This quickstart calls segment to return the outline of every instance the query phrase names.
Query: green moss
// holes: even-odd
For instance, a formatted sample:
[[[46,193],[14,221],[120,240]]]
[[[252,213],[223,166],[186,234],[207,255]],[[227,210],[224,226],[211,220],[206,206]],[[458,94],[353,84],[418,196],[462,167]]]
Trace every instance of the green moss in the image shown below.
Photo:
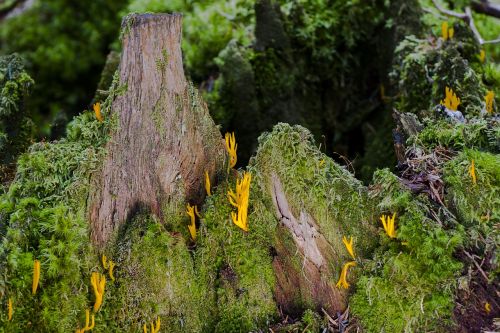
[[[451,211],[454,212],[459,222],[465,227],[467,251],[474,253],[481,258],[484,263],[490,282],[500,275],[500,259],[498,255],[499,232],[496,224],[500,219],[500,155],[474,150],[465,150],[445,165],[443,177],[448,188],[446,199]],[[472,161],[474,161],[477,184],[473,183],[469,171]]]
[[[396,104],[399,111],[416,113],[421,117],[429,116],[436,117],[432,108],[445,98],[445,87],[451,87],[461,100],[459,110],[468,118],[480,115],[483,101],[486,90],[481,77],[483,70],[482,66],[471,67],[469,63],[478,62],[477,57],[479,49],[470,32],[462,24],[456,23],[454,27],[456,32],[454,38],[446,42],[433,42],[428,39],[423,40],[410,36],[403,40],[396,49],[396,56],[394,68],[391,74],[392,83],[397,86],[400,93]]]
[[[167,232],[160,222],[151,215],[143,212],[138,214],[120,230],[106,252],[108,258],[116,262],[115,274],[116,282],[108,280],[104,306],[99,315],[96,328],[100,331],[110,332],[131,331],[142,331],[142,326],[161,317],[161,329],[172,332],[202,332],[206,329],[208,314],[215,304],[206,298],[207,291],[202,280],[197,278],[192,256],[182,237],[178,235]]]
[[[444,179],[448,187],[447,199],[453,206],[454,210],[456,210],[461,221],[467,226],[484,224],[492,226],[493,221],[500,219],[500,155],[474,150],[465,150],[447,164],[444,169]],[[469,171],[471,161],[474,161],[477,178],[477,184],[473,184]],[[483,217],[489,215],[488,220]]]
[[[98,166],[103,154],[102,147],[108,139],[107,133],[112,127],[114,118],[107,118],[103,123],[99,122],[91,112],[85,112],[68,125],[68,136],[60,141],[48,143],[44,142],[34,144],[18,160],[16,177],[7,192],[0,196],[0,257],[6,260],[7,264],[0,266],[0,303],[5,304],[8,298],[12,298],[14,303],[14,319],[8,323],[4,311],[0,315],[3,332],[21,332],[30,331],[34,329],[45,332],[65,332],[75,330],[79,323],[83,323],[83,315],[93,300],[90,293],[89,274],[98,260],[92,253],[88,239],[88,224],[85,218],[90,175]],[[31,296],[31,285],[34,259],[41,260],[41,274],[39,290],[35,296]],[[109,98],[103,105],[103,113],[106,114],[110,102]]]
[[[426,119],[425,123],[425,128],[415,136],[409,139],[409,144],[416,144],[431,149],[440,146],[456,150],[462,150],[468,148],[482,149],[494,152],[500,151],[500,133],[496,120],[489,118],[484,119],[474,119],[465,124],[454,124],[444,120],[436,120]]]
[[[368,197],[368,192],[361,182],[355,179],[349,171],[335,163],[318,149],[310,132],[301,126],[292,126],[285,124],[277,124],[272,132],[263,134],[259,139],[260,145],[256,157],[253,162],[261,177],[260,181],[263,193],[270,193],[269,177],[273,172],[279,177],[291,206],[298,211],[302,208],[310,214],[319,225],[320,232],[333,247],[334,252],[346,254],[341,240],[343,235],[352,235],[356,240],[358,254],[362,257],[373,245],[371,221],[375,219],[375,207]],[[348,259],[347,253],[343,258]]]
[[[270,250],[277,221],[269,210],[263,206],[257,183],[252,179],[250,199],[249,222],[249,232],[245,232],[234,225],[231,219],[231,208],[227,199],[228,186],[234,187],[234,182],[221,183],[213,195],[207,198],[203,211],[195,255],[195,264],[200,275],[200,279],[206,281],[212,291],[207,298],[214,298],[217,303],[217,315],[209,319],[216,332],[244,332],[266,327],[277,315],[277,308],[273,298],[275,280],[272,265]]]
[[[452,324],[452,312],[457,278],[462,266],[453,256],[455,250],[462,242],[462,232],[458,229],[446,229],[435,220],[429,218],[429,203],[425,197],[415,197],[399,183],[398,178],[387,170],[382,170],[375,173],[373,189],[370,194],[379,202],[378,207],[381,213],[391,214],[396,211],[396,239],[389,239],[380,227],[379,231],[380,245],[373,254],[373,258],[364,262],[362,268],[362,274],[356,285],[356,290],[350,301],[353,313],[359,317],[364,328],[371,332],[385,331],[390,332],[427,331],[448,332]]]
[[[30,113],[26,106],[27,97],[33,89],[34,81],[25,70],[23,60],[16,54],[0,57],[0,160],[0,164],[6,164],[13,163],[19,154],[27,148],[34,132],[34,125],[30,118]],[[0,171],[0,179],[4,178]]]
[[[66,206],[61,204],[46,208],[38,199],[28,198],[14,200],[2,197],[0,203],[0,231],[3,240],[0,246],[0,256],[5,264],[1,268],[0,291],[1,301],[4,305],[10,297],[13,302],[14,314],[12,322],[8,322],[5,311],[0,313],[1,332],[23,332],[33,330],[51,332],[65,332],[74,330],[76,326],[77,314],[87,308],[87,287],[82,278],[83,272],[90,268],[86,260],[86,254],[88,243],[86,233],[86,222],[79,216],[71,213]],[[34,258],[41,260],[41,275],[37,295],[31,295]]]

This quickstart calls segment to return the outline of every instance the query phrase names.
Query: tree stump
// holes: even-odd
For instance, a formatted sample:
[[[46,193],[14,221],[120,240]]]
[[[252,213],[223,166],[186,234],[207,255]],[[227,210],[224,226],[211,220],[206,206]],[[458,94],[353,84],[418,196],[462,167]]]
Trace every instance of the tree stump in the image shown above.
[[[126,92],[114,100],[111,107],[111,116],[118,116],[118,126],[113,132],[107,146],[102,168],[93,178],[93,191],[90,195],[88,209],[91,226],[91,238],[95,245],[104,245],[115,229],[133,215],[137,207],[147,208],[162,220],[162,206],[171,201],[201,201],[204,196],[204,172],[208,171],[211,179],[217,170],[223,168],[226,156],[220,132],[209,115],[207,107],[192,84],[187,81],[184,75],[181,50],[182,18],[180,14],[133,14],[124,18],[122,25],[123,45],[119,69],[120,85],[126,85]]]

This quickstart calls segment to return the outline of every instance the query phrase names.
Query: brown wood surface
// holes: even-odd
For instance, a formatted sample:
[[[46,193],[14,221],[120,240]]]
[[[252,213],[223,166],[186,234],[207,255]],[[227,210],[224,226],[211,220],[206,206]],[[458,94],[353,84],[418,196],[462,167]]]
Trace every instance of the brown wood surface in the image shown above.
[[[96,245],[104,245],[114,230],[132,216],[139,207],[149,209],[163,221],[162,206],[173,201],[189,201],[200,202],[204,197],[203,182],[205,169],[212,177],[217,170],[223,168],[226,155],[220,133],[208,113],[206,105],[184,75],[181,50],[182,18],[180,14],[134,14],[126,17],[123,22],[123,47],[119,69],[120,85],[126,85],[126,92],[114,100],[111,112],[118,117],[118,125],[106,147],[106,155],[101,170],[93,176],[93,191],[89,199],[89,216],[91,223],[91,238]]]

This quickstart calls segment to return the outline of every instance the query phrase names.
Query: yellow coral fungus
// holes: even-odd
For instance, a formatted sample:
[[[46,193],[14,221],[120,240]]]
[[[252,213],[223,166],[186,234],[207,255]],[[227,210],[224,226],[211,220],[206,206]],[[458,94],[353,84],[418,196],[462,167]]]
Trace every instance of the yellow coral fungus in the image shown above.
[[[237,145],[234,132],[230,133],[232,134],[228,133],[225,134],[225,138],[226,148],[230,157],[229,166],[229,168],[233,168],[236,165],[237,161]]]
[[[349,283],[347,282],[347,278],[348,270],[351,266],[355,266],[356,264],[356,262],[355,261],[351,261],[344,264],[344,265],[341,272],[339,280],[336,285],[338,288],[343,287],[344,289],[348,289],[349,287]]]
[[[493,108],[494,92],[492,91],[488,91],[484,98],[485,100],[486,107],[486,111],[490,114],[494,113],[493,112]]]
[[[454,35],[454,30],[453,28],[449,28],[448,31],[448,39],[452,39]]]
[[[345,236],[344,235],[342,240],[347,250],[354,260],[355,258],[355,257],[353,249],[353,239],[351,235],[349,242]]]
[[[444,21],[446,22],[442,22],[441,29],[442,37],[444,41],[445,39],[445,42],[448,38],[448,22]]]
[[[93,309],[95,313],[99,310],[102,304],[105,287],[106,280],[105,276],[97,272],[93,272],[91,276],[91,284],[93,287],[94,292],[95,296],[95,301]]]
[[[205,189],[208,196],[211,196],[211,185],[209,176],[207,171],[205,171]]]
[[[446,21],[442,23],[441,28],[441,32],[443,40],[445,41],[449,39],[452,39],[454,35],[454,30],[453,28],[449,28],[448,21],[447,23]]]
[[[440,103],[445,106],[448,110],[456,111],[461,102],[459,98],[456,95],[451,88],[447,87],[446,86],[445,93],[446,93],[446,97],[444,101],[442,99]]]
[[[387,234],[390,238],[394,238],[396,237],[395,230],[395,220],[396,214],[395,212],[392,216],[392,217],[384,215],[381,216],[380,219]]]
[[[108,269],[108,264],[107,257],[103,254],[101,258],[101,261],[104,269]]]
[[[82,329],[78,329],[77,328],[76,333],[83,333],[87,331],[89,331],[93,329],[95,325],[95,317],[93,313],[91,316],[91,323],[89,326],[90,318],[90,310],[87,309],[86,312],[86,318],[85,325]]]
[[[156,327],[153,322],[152,324],[151,322],[151,333],[158,333],[160,329],[161,323],[160,317],[158,317],[156,323]]]
[[[158,317],[156,321],[156,324],[153,322],[150,323],[150,327],[151,327],[150,333],[158,333],[160,329],[161,323],[160,317]],[[147,324],[144,324],[143,327],[143,331],[144,333],[148,333]]]
[[[237,213],[233,212],[231,214],[232,219],[233,223],[245,231],[248,231],[248,227],[247,220],[249,199],[251,178],[251,174],[244,171],[242,179],[238,179],[236,185],[236,194],[231,188],[228,192],[229,201],[233,206],[237,208]]]
[[[484,63],[486,59],[486,54],[484,49],[482,49],[479,54],[479,56],[478,56],[481,63]]]
[[[93,105],[93,109],[96,117],[101,123],[103,120],[103,116],[102,118],[100,103],[98,102]]]
[[[470,163],[469,169],[468,171],[474,185],[475,184],[477,183],[477,181],[475,167],[474,160],[471,160],[471,165]]]
[[[8,321],[11,321],[13,316],[13,305],[12,300],[10,297],[8,300]]]
[[[39,260],[35,260],[34,262],[33,275],[32,290],[32,294],[35,295],[38,287],[40,276],[40,262]]]
[[[114,272],[113,270],[116,265],[113,261],[109,260],[109,268],[108,270],[110,278],[113,282],[115,281]]]
[[[188,225],[188,229],[193,240],[193,241],[196,240],[196,226],[195,222],[196,218],[195,217],[195,213],[199,218],[200,216],[196,205],[192,206],[189,203],[187,206],[187,210],[186,212],[189,217],[190,215],[191,221],[190,225]]]

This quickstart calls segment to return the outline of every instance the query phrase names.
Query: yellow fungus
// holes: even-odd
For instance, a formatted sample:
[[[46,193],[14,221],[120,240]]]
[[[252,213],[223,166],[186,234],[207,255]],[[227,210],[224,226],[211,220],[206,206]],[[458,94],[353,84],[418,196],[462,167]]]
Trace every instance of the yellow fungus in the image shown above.
[[[90,315],[90,310],[87,309],[86,311],[86,315],[85,326],[81,329],[77,328],[76,333],[84,333],[84,332],[92,330],[95,326],[95,317],[93,313],[91,316]],[[91,317],[91,323],[89,326],[90,321],[90,317]]]
[[[491,311],[491,306],[489,302],[486,302],[484,306],[485,307],[485,311],[489,314]]]
[[[353,259],[355,259],[355,257],[353,249],[353,239],[351,235],[349,242],[345,236],[344,235],[342,240],[347,250]]]
[[[441,32],[443,40],[446,41],[453,38],[454,34],[454,30],[453,28],[449,28],[448,21],[447,23],[446,21],[442,23],[441,28]]]
[[[211,188],[210,179],[207,171],[205,171],[205,189],[208,196],[211,196]]]
[[[233,168],[236,165],[237,161],[237,145],[234,132],[230,133],[226,133],[225,136],[226,149],[227,149],[230,159],[229,164],[229,168]]]
[[[160,317],[158,317],[156,323],[156,327],[153,322],[152,324],[151,322],[151,332],[154,333],[158,333],[160,329],[161,323]]]
[[[106,280],[105,276],[97,272],[93,272],[91,276],[91,284],[93,287],[94,292],[95,296],[95,301],[93,309],[95,313],[99,310],[102,304],[105,287]]]
[[[456,111],[461,102],[459,98],[456,95],[451,88],[447,87],[446,86],[445,92],[446,96],[444,102],[442,99],[440,103],[445,106],[448,110]]]
[[[482,49],[479,54],[479,59],[481,63],[484,63],[486,59],[486,54],[484,49]]]
[[[474,160],[471,160],[471,165],[470,163],[469,169],[468,171],[474,185],[475,184],[477,183],[477,179],[476,176]]]
[[[109,268],[108,270],[110,278],[113,282],[115,281],[114,272],[113,273],[114,268],[116,265],[113,261],[109,260]]]
[[[444,41],[445,39],[445,42],[448,38],[448,22],[444,21],[446,22],[442,22],[441,29],[442,37]]]
[[[387,234],[390,238],[394,238],[396,237],[395,230],[395,221],[396,213],[394,213],[391,217],[387,215],[382,215],[380,218],[380,219]]]
[[[155,322],[151,322],[150,325],[151,330],[149,331],[152,333],[158,333],[160,329],[161,323],[160,317],[158,317],[156,321],[156,324]],[[143,327],[143,331],[144,333],[148,333],[147,324],[144,324]]]
[[[108,264],[107,257],[103,254],[101,258],[101,261],[104,269],[108,269]]]
[[[236,194],[231,188],[228,192],[228,196],[230,204],[237,208],[237,212],[232,212],[231,215],[233,223],[245,231],[248,231],[248,225],[247,220],[250,189],[251,178],[251,174],[244,171],[242,179],[238,179],[236,185]]]
[[[493,108],[494,92],[492,91],[488,91],[484,98],[485,100],[486,107],[486,111],[490,114],[494,113],[493,112]]]
[[[344,289],[348,289],[349,287],[349,283],[347,282],[347,278],[348,270],[351,266],[355,266],[356,264],[356,262],[355,261],[351,261],[344,264],[344,265],[341,272],[339,280],[336,285],[338,288],[343,287]]]
[[[39,260],[35,260],[34,262],[33,275],[32,290],[32,294],[35,295],[38,287],[40,275],[40,262]]]
[[[10,297],[8,300],[8,321],[11,321],[13,316],[13,305],[12,300]]]
[[[195,217],[195,213],[199,218],[200,216],[196,205],[192,206],[189,203],[187,206],[187,210],[186,212],[189,217],[190,215],[191,222],[188,226],[188,229],[190,233],[191,237],[193,241],[196,240],[196,226],[195,222],[196,218]]]
[[[100,103],[98,102],[93,105],[93,109],[96,117],[101,123],[103,120],[103,116],[102,118]]]

